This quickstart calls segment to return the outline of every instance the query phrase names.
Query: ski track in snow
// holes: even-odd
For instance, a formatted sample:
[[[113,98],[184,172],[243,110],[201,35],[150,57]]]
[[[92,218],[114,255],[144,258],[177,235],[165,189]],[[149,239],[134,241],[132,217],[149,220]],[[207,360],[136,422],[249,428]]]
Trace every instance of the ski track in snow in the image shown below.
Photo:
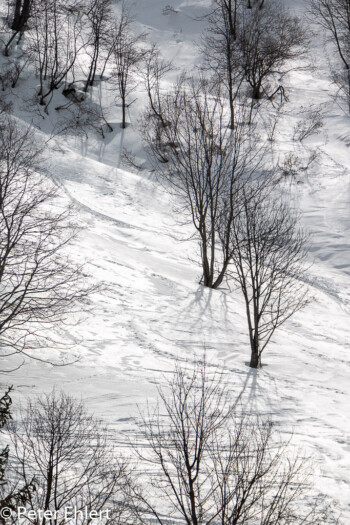
[[[75,246],[75,257],[89,260],[89,269],[95,278],[109,283],[109,290],[93,299],[93,312],[75,327],[67,329],[67,337],[81,337],[79,363],[62,368],[54,368],[39,362],[29,362],[10,377],[16,388],[15,398],[50,391],[53,385],[85,399],[89,408],[117,429],[116,444],[123,449],[127,436],[135,433],[134,422],[147,399],[152,403],[156,397],[156,387],[173,370],[175,359],[190,363],[206,349],[209,366],[223,365],[233,392],[237,393],[244,389],[244,399],[248,406],[273,418],[283,436],[294,432],[293,443],[315,459],[318,490],[338,501],[346,524],[350,519],[350,429],[349,406],[350,384],[350,220],[349,211],[350,187],[349,168],[350,123],[330,97],[334,90],[327,76],[326,61],[314,48],[320,69],[313,72],[296,72],[290,75],[288,92],[290,100],[279,124],[276,145],[282,153],[296,147],[287,133],[298,119],[299,104],[327,104],[325,126],[321,134],[308,140],[307,147],[317,147],[321,153],[319,161],[304,177],[302,184],[290,186],[287,190],[303,212],[302,219],[311,235],[309,282],[314,298],[313,303],[290,320],[275,336],[264,356],[264,368],[258,372],[248,369],[249,350],[244,313],[239,295],[226,290],[212,291],[197,285],[201,270],[191,262],[198,249],[195,241],[180,242],[193,234],[190,226],[179,227],[172,212],[172,200],[146,173],[133,174],[118,168],[121,156],[120,143],[132,148],[136,139],[131,127],[121,137],[117,130],[108,143],[57,139],[63,150],[54,154],[53,175],[62,185],[68,198],[76,205],[80,221],[87,227]],[[190,40],[197,37],[203,25],[192,20],[204,2],[174,0],[173,5],[180,13],[161,15],[167,1],[143,0],[135,3],[138,23],[149,30],[154,39],[162,42],[165,53],[190,69],[195,62],[196,52]],[[142,99],[132,112],[135,123],[142,104]],[[118,122],[118,114],[113,114],[108,120]],[[301,12],[304,4],[300,1],[296,8]]]

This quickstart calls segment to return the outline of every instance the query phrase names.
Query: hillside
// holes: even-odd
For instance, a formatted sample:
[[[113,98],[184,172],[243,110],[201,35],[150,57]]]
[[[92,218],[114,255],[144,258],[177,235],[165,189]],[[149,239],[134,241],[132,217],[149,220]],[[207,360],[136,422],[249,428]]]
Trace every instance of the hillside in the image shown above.
[[[277,331],[264,356],[264,366],[257,371],[248,368],[249,346],[243,304],[237,291],[230,291],[226,285],[215,291],[199,286],[200,267],[192,262],[199,250],[190,224],[183,226],[173,209],[173,201],[148,169],[137,129],[137,121],[145,104],[145,94],[139,86],[128,116],[130,124],[124,131],[120,129],[120,108],[102,82],[91,89],[91,97],[103,97],[106,117],[114,129],[104,138],[97,136],[56,136],[49,143],[48,155],[53,176],[63,189],[67,200],[74,203],[83,231],[74,245],[74,259],[87,261],[87,268],[96,282],[106,282],[109,288],[91,297],[91,312],[66,328],[67,341],[77,340],[72,356],[80,355],[78,361],[63,367],[28,360],[19,370],[2,377],[2,384],[15,384],[14,401],[56,388],[83,398],[91,410],[116,429],[118,446],[123,447],[128,436],[133,435],[137,408],[155,400],[157,384],[173,371],[175,360],[191,362],[205,350],[210,367],[223,366],[232,387],[237,393],[243,388],[247,406],[271,416],[283,435],[294,434],[292,442],[314,458],[317,488],[338,503],[345,523],[350,521],[350,420],[348,416],[350,393],[350,157],[350,120],[335,97],[337,89],[331,82],[327,63],[333,49],[323,41],[320,30],[315,26],[308,61],[316,67],[290,73],[285,82],[288,101],[281,110],[275,141],[275,161],[292,151],[304,162],[312,148],[319,156],[308,170],[284,179],[280,187],[301,211],[302,221],[310,236],[309,268],[307,278],[314,301]],[[168,0],[129,0],[139,29],[146,31],[149,40],[160,43],[163,54],[190,73],[198,62],[198,49],[192,42],[198,42],[205,23],[200,18],[210,5],[210,0],[173,0],[174,13],[162,14]],[[39,140],[46,140],[57,121],[55,111],[43,119],[26,110],[23,103],[35,89],[37,81],[30,73],[13,91],[14,115],[23,124],[33,123]],[[298,145],[292,140],[293,128],[305,109],[313,104],[322,107],[324,126],[319,134]],[[142,169],[130,169],[120,155],[123,147],[131,150]],[[303,17],[306,1],[290,4]],[[265,105],[266,116],[275,114],[275,108]],[[55,96],[58,104],[62,97],[58,92]]]

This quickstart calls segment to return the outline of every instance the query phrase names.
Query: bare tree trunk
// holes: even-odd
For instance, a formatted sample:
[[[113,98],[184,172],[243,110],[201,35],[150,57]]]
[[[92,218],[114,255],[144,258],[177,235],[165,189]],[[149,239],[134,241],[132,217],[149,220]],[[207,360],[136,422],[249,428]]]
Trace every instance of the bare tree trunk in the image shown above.
[[[20,42],[21,36],[24,30],[28,20],[30,14],[31,2],[33,0],[23,0],[23,6],[22,4],[22,0],[16,0],[15,8],[14,13],[14,17],[11,25],[11,29],[15,32],[11,36],[9,40],[6,44],[4,50],[4,55],[9,57],[9,50],[12,43],[16,37],[19,32],[20,36],[18,43]]]
[[[250,367],[255,369],[259,368],[260,364],[260,358],[258,348],[256,348],[256,346],[254,338],[251,341],[251,352]]]
[[[23,31],[28,21],[30,14],[30,12],[32,0],[23,0],[23,4],[21,16],[21,24],[20,31]]]
[[[27,23],[30,13],[30,9],[32,0],[23,0],[23,5],[21,0],[16,0],[14,15],[13,21],[11,27],[15,31],[23,31]]]
[[[229,95],[230,115],[230,129],[233,130],[234,130],[235,124],[235,117],[234,98],[234,87],[232,81],[232,77],[230,77],[229,82]]]
[[[212,288],[213,287],[215,289],[219,287],[222,283],[225,277],[227,271],[229,260],[228,256],[219,275],[213,284]]]
[[[97,68],[99,56],[99,44],[97,44],[97,50],[96,48],[95,58],[90,81],[90,85],[91,87],[94,83],[96,75]]]
[[[94,49],[93,54],[90,65],[88,76],[85,84],[84,91],[87,92],[89,87],[93,85],[95,80],[97,67],[99,56],[99,42],[97,39],[94,44]]]
[[[253,86],[253,91],[252,98],[255,100],[260,100],[261,98],[261,83],[257,83],[257,84]]]
[[[126,127],[126,103],[124,97],[122,100],[122,126],[121,124],[122,129],[125,129]]]
[[[11,27],[11,29],[15,31],[19,31],[20,27],[21,10],[22,6],[22,0],[16,0],[15,8],[14,11],[14,15]]]

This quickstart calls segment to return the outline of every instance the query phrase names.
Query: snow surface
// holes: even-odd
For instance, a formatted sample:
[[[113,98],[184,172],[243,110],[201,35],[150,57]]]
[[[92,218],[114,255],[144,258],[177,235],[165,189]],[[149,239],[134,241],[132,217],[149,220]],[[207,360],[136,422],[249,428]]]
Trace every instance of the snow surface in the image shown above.
[[[194,240],[184,242],[193,232],[191,227],[178,224],[171,199],[146,170],[135,173],[122,169],[121,149],[123,145],[134,152],[139,163],[145,161],[134,125],[122,132],[119,127],[120,112],[104,84],[94,86],[92,96],[106,100],[107,115],[115,130],[105,138],[57,137],[51,141],[51,166],[55,179],[62,184],[68,199],[76,203],[79,220],[86,228],[74,246],[74,257],[88,261],[88,269],[96,280],[108,283],[108,290],[92,298],[92,312],[73,327],[67,327],[67,340],[78,339],[79,362],[65,367],[55,367],[31,360],[9,376],[3,375],[2,384],[15,384],[14,400],[49,391],[55,386],[84,399],[90,409],[117,429],[117,445],[124,447],[128,435],[133,435],[137,408],[156,398],[156,387],[173,368],[176,359],[190,362],[205,349],[210,366],[223,365],[234,390],[238,392],[244,387],[247,406],[270,415],[284,436],[294,432],[293,443],[302,447],[317,463],[317,488],[339,504],[345,524],[350,522],[350,278],[350,223],[349,208],[350,186],[350,120],[334,97],[336,90],[329,79],[328,62],[334,51],[323,43],[321,33],[316,27],[309,59],[316,69],[291,73],[286,83],[289,102],[282,108],[275,145],[280,160],[290,150],[305,159],[311,147],[319,152],[318,160],[294,182],[289,177],[284,183],[284,190],[301,210],[303,223],[311,235],[310,261],[314,262],[307,275],[314,300],[305,310],[294,317],[278,332],[263,356],[264,367],[257,372],[248,368],[249,350],[244,310],[239,295],[226,289],[212,291],[197,285],[201,269],[193,263],[198,247]],[[191,72],[198,63],[198,48],[192,43],[199,41],[205,23],[198,19],[210,4],[210,0],[173,0],[172,5],[178,13],[161,14],[169,0],[129,0],[139,28],[147,30],[149,39],[160,43],[164,55]],[[305,107],[322,104],[326,124],[320,134],[309,139],[305,147],[292,142],[292,130]],[[36,80],[27,77],[14,91],[19,96],[13,110],[17,118],[38,127],[38,140],[46,140],[56,117],[36,118],[24,109],[22,100],[31,97]],[[144,104],[144,95],[139,88],[128,118],[135,124]],[[301,1],[292,5],[303,16],[306,5]]]

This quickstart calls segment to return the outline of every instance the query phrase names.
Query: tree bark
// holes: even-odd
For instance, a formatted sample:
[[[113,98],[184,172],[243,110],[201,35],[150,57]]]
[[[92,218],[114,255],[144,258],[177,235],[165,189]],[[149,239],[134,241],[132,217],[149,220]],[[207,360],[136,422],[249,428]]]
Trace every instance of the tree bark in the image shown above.
[[[32,0],[24,0],[22,9],[21,18],[21,24],[20,31],[22,31],[24,30],[27,23],[30,15],[31,1]]]
[[[255,100],[260,100],[261,96],[261,86],[262,85],[258,84],[253,87],[253,94],[252,98]]]
[[[23,0],[23,5],[21,0],[16,0],[13,22],[12,21],[11,29],[15,31],[20,31],[20,32],[24,31],[26,25],[30,14],[31,0]]]
[[[12,30],[17,31],[20,29],[21,10],[22,6],[22,0],[16,0],[14,15],[11,27]]]
[[[250,365],[249,366],[256,369],[260,367],[260,359],[258,351],[254,348],[252,348],[251,353]]]
[[[125,129],[126,127],[126,103],[123,99],[122,104],[122,129]]]

